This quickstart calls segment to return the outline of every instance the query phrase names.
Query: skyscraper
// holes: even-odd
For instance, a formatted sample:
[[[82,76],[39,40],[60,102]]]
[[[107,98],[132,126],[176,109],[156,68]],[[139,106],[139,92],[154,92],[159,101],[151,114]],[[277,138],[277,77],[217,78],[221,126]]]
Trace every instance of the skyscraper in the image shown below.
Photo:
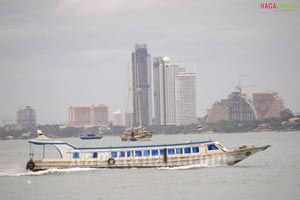
[[[176,123],[176,113],[177,109],[176,104],[176,77],[179,73],[183,73],[185,70],[185,69],[181,67],[176,63],[167,63],[165,66],[165,97],[166,105],[165,103],[166,111],[166,125],[175,125]]]
[[[189,125],[195,123],[196,123],[197,119],[196,118],[196,75],[195,73],[191,73],[183,72],[176,76],[176,124],[179,125]]]
[[[154,100],[155,120],[156,124],[161,125],[169,125],[176,124],[176,105],[175,96],[176,92],[175,87],[176,76],[180,72],[184,72],[184,68],[181,68],[177,63],[172,63],[168,57],[161,58],[163,57],[155,57],[153,60],[153,75],[154,85],[153,83],[154,91]]]
[[[152,122],[152,102],[151,79],[151,57],[148,53],[147,45],[143,44],[135,43],[135,50],[132,54],[132,70],[133,106],[133,124],[137,127],[140,123],[140,118],[142,121],[142,126],[145,127],[149,126]],[[141,117],[139,116],[141,112]]]
[[[164,124],[165,124],[164,117],[164,102],[163,87],[162,89],[163,83],[163,75],[162,71],[163,63],[163,58],[161,57],[154,57],[153,60],[153,85],[154,105],[154,114],[155,124],[159,125]]]

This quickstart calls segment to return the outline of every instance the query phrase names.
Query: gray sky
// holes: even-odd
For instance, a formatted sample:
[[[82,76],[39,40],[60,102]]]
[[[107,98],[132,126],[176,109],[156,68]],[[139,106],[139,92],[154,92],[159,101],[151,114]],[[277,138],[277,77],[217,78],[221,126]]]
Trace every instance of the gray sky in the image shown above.
[[[191,70],[196,69],[197,75],[197,116],[204,116],[214,102],[226,97],[231,92],[235,90],[240,74],[251,74],[242,78],[242,84],[255,86],[244,88],[247,93],[264,90],[274,90],[284,97],[286,106],[295,111],[300,111],[300,1],[296,1],[298,8],[286,11],[264,11],[259,8],[262,1],[234,0],[223,1],[179,0],[44,0],[0,0],[0,125],[4,119],[14,123],[16,119],[16,112],[19,106],[30,105],[37,110],[38,123],[42,124],[63,123],[67,121],[67,109],[69,105],[100,103],[108,105],[110,113],[118,109],[126,109],[127,101],[127,65],[130,61],[130,55],[135,42],[146,43],[152,56],[168,56],[175,62]]]

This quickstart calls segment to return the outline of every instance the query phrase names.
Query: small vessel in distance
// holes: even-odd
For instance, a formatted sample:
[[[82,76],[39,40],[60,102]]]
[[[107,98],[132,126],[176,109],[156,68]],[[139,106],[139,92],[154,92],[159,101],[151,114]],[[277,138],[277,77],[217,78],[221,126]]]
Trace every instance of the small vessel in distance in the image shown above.
[[[145,141],[150,140],[153,135],[154,132],[150,130],[146,130],[138,128],[129,128],[124,131],[123,132],[120,136],[122,141],[139,141],[143,140]]]
[[[92,134],[88,134],[86,135],[82,135],[81,134],[80,139],[84,140],[99,139],[100,139],[104,136],[100,135]]]
[[[260,151],[266,150],[270,145],[259,146],[251,145],[245,145],[232,149],[225,148],[220,142],[211,140],[205,141],[165,144],[161,144],[134,146],[86,147],[77,147],[65,141],[61,141],[53,140],[40,133],[37,139],[29,140],[30,150],[30,158],[26,165],[26,170],[36,171],[56,168],[60,169],[69,168],[137,168],[179,167],[184,166],[210,167],[217,166],[231,166],[251,156]],[[60,158],[45,158],[45,145],[55,146],[58,151]],[[38,145],[43,146],[42,157],[38,159],[33,158],[37,153],[33,154],[32,145]]]
[[[130,114],[130,128],[125,129],[120,136],[122,141],[141,141],[141,140],[145,141],[149,141],[153,135],[154,131],[150,130],[145,130],[145,128],[142,128],[142,119],[141,104],[140,95],[141,89],[139,85],[138,74],[138,66],[137,64],[137,69],[135,73],[136,74],[137,84],[137,88],[134,89],[136,89],[138,105],[139,123],[139,127],[137,127],[133,128],[132,115],[132,111]],[[129,102],[131,101],[130,96],[131,98],[131,91],[130,82],[130,78],[129,78],[128,96]],[[128,75],[129,77],[131,76],[129,75]]]

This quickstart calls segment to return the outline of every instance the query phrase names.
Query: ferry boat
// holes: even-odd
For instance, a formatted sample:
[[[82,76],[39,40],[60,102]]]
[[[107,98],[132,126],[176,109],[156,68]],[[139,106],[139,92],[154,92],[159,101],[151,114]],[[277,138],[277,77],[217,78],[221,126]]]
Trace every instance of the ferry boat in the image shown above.
[[[96,139],[100,139],[104,136],[101,135],[89,134],[85,135],[81,135],[80,138],[80,139],[85,140]]]
[[[131,146],[99,147],[86,147],[84,148],[75,146],[67,142],[63,141],[53,140],[40,133],[37,139],[29,140],[30,150],[30,157],[25,169],[33,171],[45,170],[54,168],[58,169],[79,167],[80,168],[154,168],[169,167],[192,166],[202,167],[219,166],[231,166],[251,156],[260,151],[265,150],[271,145],[259,146],[252,145],[248,146],[243,146],[233,149],[226,149],[220,142],[211,140],[205,141],[170,144]],[[53,159],[49,159],[45,158],[45,145],[53,145],[58,151],[61,158]],[[35,159],[32,150],[32,145],[43,145],[42,159]]]

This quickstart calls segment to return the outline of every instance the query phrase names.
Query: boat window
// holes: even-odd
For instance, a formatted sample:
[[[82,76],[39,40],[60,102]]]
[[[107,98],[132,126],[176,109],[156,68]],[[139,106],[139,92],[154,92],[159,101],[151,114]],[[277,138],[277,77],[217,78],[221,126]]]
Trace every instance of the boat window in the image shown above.
[[[160,149],[160,155],[164,155],[164,149]]]
[[[119,157],[125,157],[125,152],[123,151],[121,151]]]
[[[176,154],[182,154],[183,153],[182,148],[176,148]]]
[[[144,156],[150,156],[150,150],[144,150]]]
[[[199,153],[199,147],[192,147],[192,152],[195,153]]]
[[[187,147],[185,148],[184,149],[184,153],[187,154],[191,153],[191,148]]]
[[[218,147],[213,144],[208,144],[207,146],[208,150],[218,150]]]
[[[131,151],[127,151],[127,157],[131,157],[132,154]]]
[[[152,150],[151,154],[152,152],[152,156],[157,156],[158,154],[158,150]]]
[[[77,152],[73,153],[73,158],[79,158],[79,154],[80,153]]]
[[[117,156],[117,152],[111,152],[111,156],[112,158],[116,158]]]
[[[97,152],[93,152],[92,157],[93,158],[97,158],[98,156]]]
[[[170,155],[174,154],[174,149],[168,149],[168,154]]]
[[[135,151],[135,156],[142,156],[142,151]]]

